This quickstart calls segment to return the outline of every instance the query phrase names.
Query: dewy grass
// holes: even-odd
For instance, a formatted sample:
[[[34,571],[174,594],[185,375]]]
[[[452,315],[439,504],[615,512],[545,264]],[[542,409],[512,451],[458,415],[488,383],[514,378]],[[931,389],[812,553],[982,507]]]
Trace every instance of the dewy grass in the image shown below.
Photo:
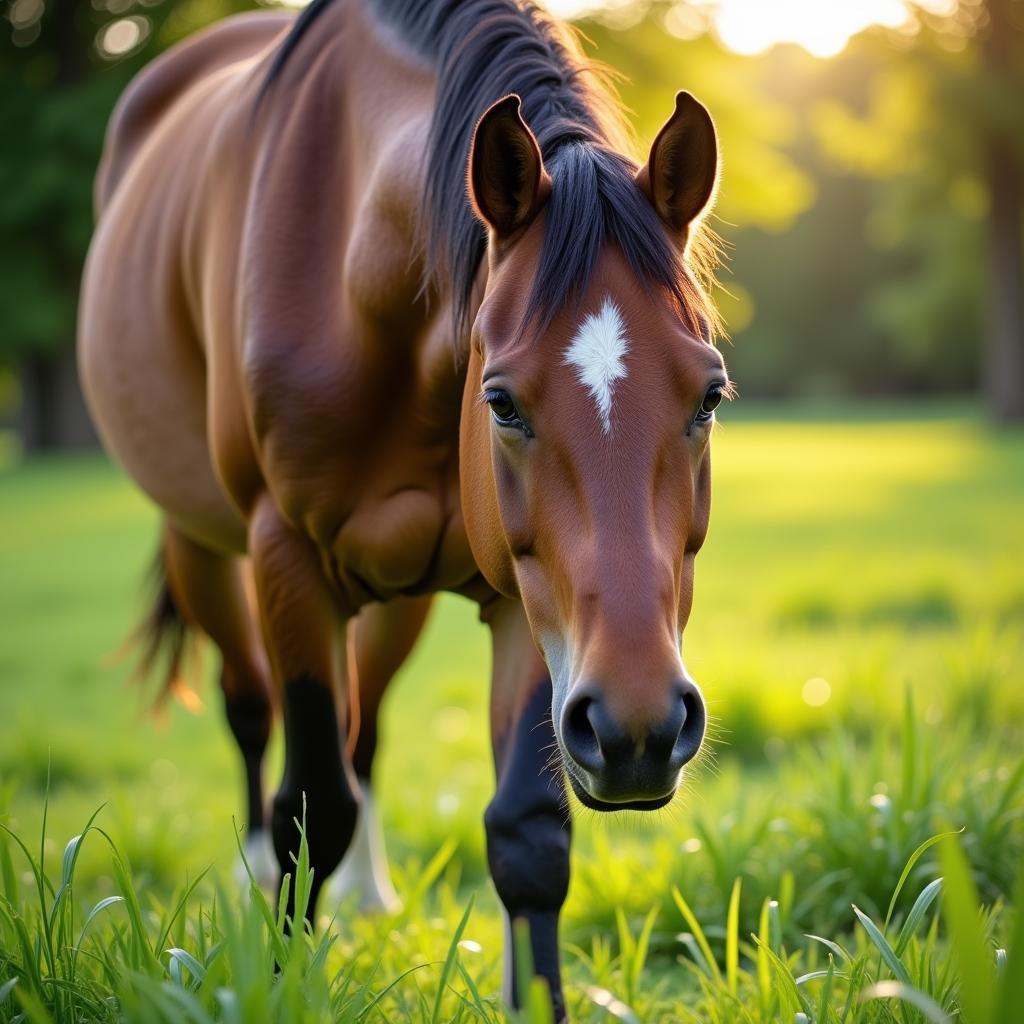
[[[496,965],[475,959],[478,943],[463,941],[476,915],[472,894],[460,896],[443,877],[451,867],[452,848],[442,850],[409,885],[409,904],[403,912],[380,921],[355,943],[335,921],[318,930],[288,926],[284,916],[287,889],[275,905],[251,880],[246,898],[202,876],[186,881],[167,901],[148,894],[94,815],[65,848],[57,874],[47,870],[45,831],[36,851],[5,825],[0,833],[0,1022],[79,1022],[297,1024],[308,1021],[360,1024],[365,1021],[552,1024],[545,986],[525,972],[518,982],[524,1009],[513,1014],[496,998]],[[869,912],[852,886],[831,934],[801,934],[792,927],[806,880],[784,871],[767,880],[748,869],[733,877],[723,916],[699,916],[680,888],[672,888],[670,904],[651,907],[636,928],[620,906],[610,932],[591,936],[590,951],[569,945],[569,1001],[572,1020],[668,1021],[710,1024],[847,1024],[953,1024],[1008,1024],[1021,1003],[1024,914],[1006,915],[1002,902],[983,912],[967,860],[970,835],[950,829],[927,837],[904,858],[881,910]],[[85,845],[102,845],[117,892],[90,903],[76,888],[76,868]],[[921,752],[910,704],[904,724],[902,786],[920,799],[929,793],[919,776]],[[304,837],[289,880],[301,912],[310,892],[311,874]],[[758,899],[755,931],[745,931],[744,895],[755,885],[770,893]],[[853,804],[838,811],[852,815],[863,831],[865,811]],[[817,765],[819,777],[836,766],[826,751]],[[424,948],[416,937],[437,926],[436,941]],[[515,934],[527,966],[529,943],[521,928]],[[1001,930],[1007,939],[999,951],[992,939]],[[1023,870],[1016,891],[1024,891]]]
[[[42,865],[47,836],[43,832],[38,856],[5,825],[0,854],[3,895],[0,912],[0,1021],[55,1022],[66,1021],[213,1022],[299,1022],[328,1020],[348,1024],[379,1018],[385,998],[415,972],[436,969],[437,963],[422,963],[387,981],[375,965],[359,980],[354,966],[331,972],[327,962],[337,937],[329,928],[317,936],[303,923],[293,927],[284,919],[288,888],[284,888],[275,909],[252,878],[244,900],[217,885],[211,900],[197,897],[200,877],[187,884],[165,906],[146,899],[110,838],[94,824],[95,815],[65,849],[58,888]],[[497,1021],[498,1011],[483,999],[459,961],[459,942],[472,910],[471,899],[448,945],[431,1009],[415,1019],[432,1024],[450,1020]],[[80,926],[75,925],[74,874],[79,851],[91,835],[106,840],[119,894],[102,899],[87,910]],[[308,901],[312,874],[302,828],[300,852],[285,886],[294,885],[299,920]],[[23,886],[16,876],[15,853],[26,863],[31,884]],[[454,985],[457,967],[464,985]]]

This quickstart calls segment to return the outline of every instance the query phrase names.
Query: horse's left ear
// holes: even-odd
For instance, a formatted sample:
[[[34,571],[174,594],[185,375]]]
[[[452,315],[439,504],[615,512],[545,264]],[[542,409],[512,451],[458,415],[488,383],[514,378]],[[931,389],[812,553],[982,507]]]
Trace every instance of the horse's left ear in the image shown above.
[[[550,188],[550,180],[545,171],[538,143],[520,114],[521,101],[519,96],[512,94],[496,102],[483,114],[475,130],[470,151],[468,180],[469,192],[477,216],[492,229],[499,240],[505,240],[532,221]]]
[[[715,128],[707,109],[689,93],[682,91],[677,94],[675,111],[654,139],[647,165],[637,171],[636,182],[651,200],[657,211],[670,230],[684,241],[688,227],[708,204],[715,190],[718,165],[718,146]]]

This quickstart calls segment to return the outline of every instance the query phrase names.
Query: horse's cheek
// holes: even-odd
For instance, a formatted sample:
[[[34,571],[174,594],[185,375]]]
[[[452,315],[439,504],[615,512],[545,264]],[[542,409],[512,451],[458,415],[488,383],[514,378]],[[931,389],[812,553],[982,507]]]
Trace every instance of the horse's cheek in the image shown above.
[[[490,416],[486,406],[478,400],[480,376],[479,360],[475,353],[470,358],[466,391],[463,402],[460,431],[460,482],[463,517],[470,548],[480,571],[491,586],[506,597],[518,598],[518,588],[513,568],[513,563],[504,529],[494,476]]]

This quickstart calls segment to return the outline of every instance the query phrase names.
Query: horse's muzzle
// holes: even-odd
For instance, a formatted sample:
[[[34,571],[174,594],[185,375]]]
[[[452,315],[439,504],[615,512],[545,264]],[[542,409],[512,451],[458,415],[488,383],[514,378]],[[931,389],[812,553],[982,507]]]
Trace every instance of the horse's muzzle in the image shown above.
[[[574,791],[584,806],[603,811],[630,809],[655,810],[667,804],[674,796],[683,766],[697,754],[705,733],[706,711],[699,689],[691,680],[683,678],[673,682],[668,711],[658,720],[639,729],[631,728],[611,713],[608,703],[595,688],[579,685],[566,701],[559,719],[561,744],[566,755],[566,768]]]

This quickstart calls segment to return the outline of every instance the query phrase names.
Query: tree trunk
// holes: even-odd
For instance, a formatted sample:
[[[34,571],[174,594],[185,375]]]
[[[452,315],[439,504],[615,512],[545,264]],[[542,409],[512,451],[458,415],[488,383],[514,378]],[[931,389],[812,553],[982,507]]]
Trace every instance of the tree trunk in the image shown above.
[[[1024,198],[1021,182],[1022,170],[1013,142],[997,127],[988,145],[987,174],[991,201],[988,236],[989,317],[983,355],[982,379],[990,412],[999,423],[1024,422],[1024,231],[1022,225]],[[990,22],[984,47],[989,69],[1003,84],[1012,81],[1013,42],[1015,27],[1009,7],[1013,0],[988,0]],[[1013,95],[1008,87],[1005,95]]]
[[[17,419],[17,428],[25,452],[34,452],[57,449],[79,449],[96,447],[98,440],[85,405],[79,382],[74,349],[70,346],[54,353],[34,353],[25,357],[21,364],[19,374],[21,401]]]

